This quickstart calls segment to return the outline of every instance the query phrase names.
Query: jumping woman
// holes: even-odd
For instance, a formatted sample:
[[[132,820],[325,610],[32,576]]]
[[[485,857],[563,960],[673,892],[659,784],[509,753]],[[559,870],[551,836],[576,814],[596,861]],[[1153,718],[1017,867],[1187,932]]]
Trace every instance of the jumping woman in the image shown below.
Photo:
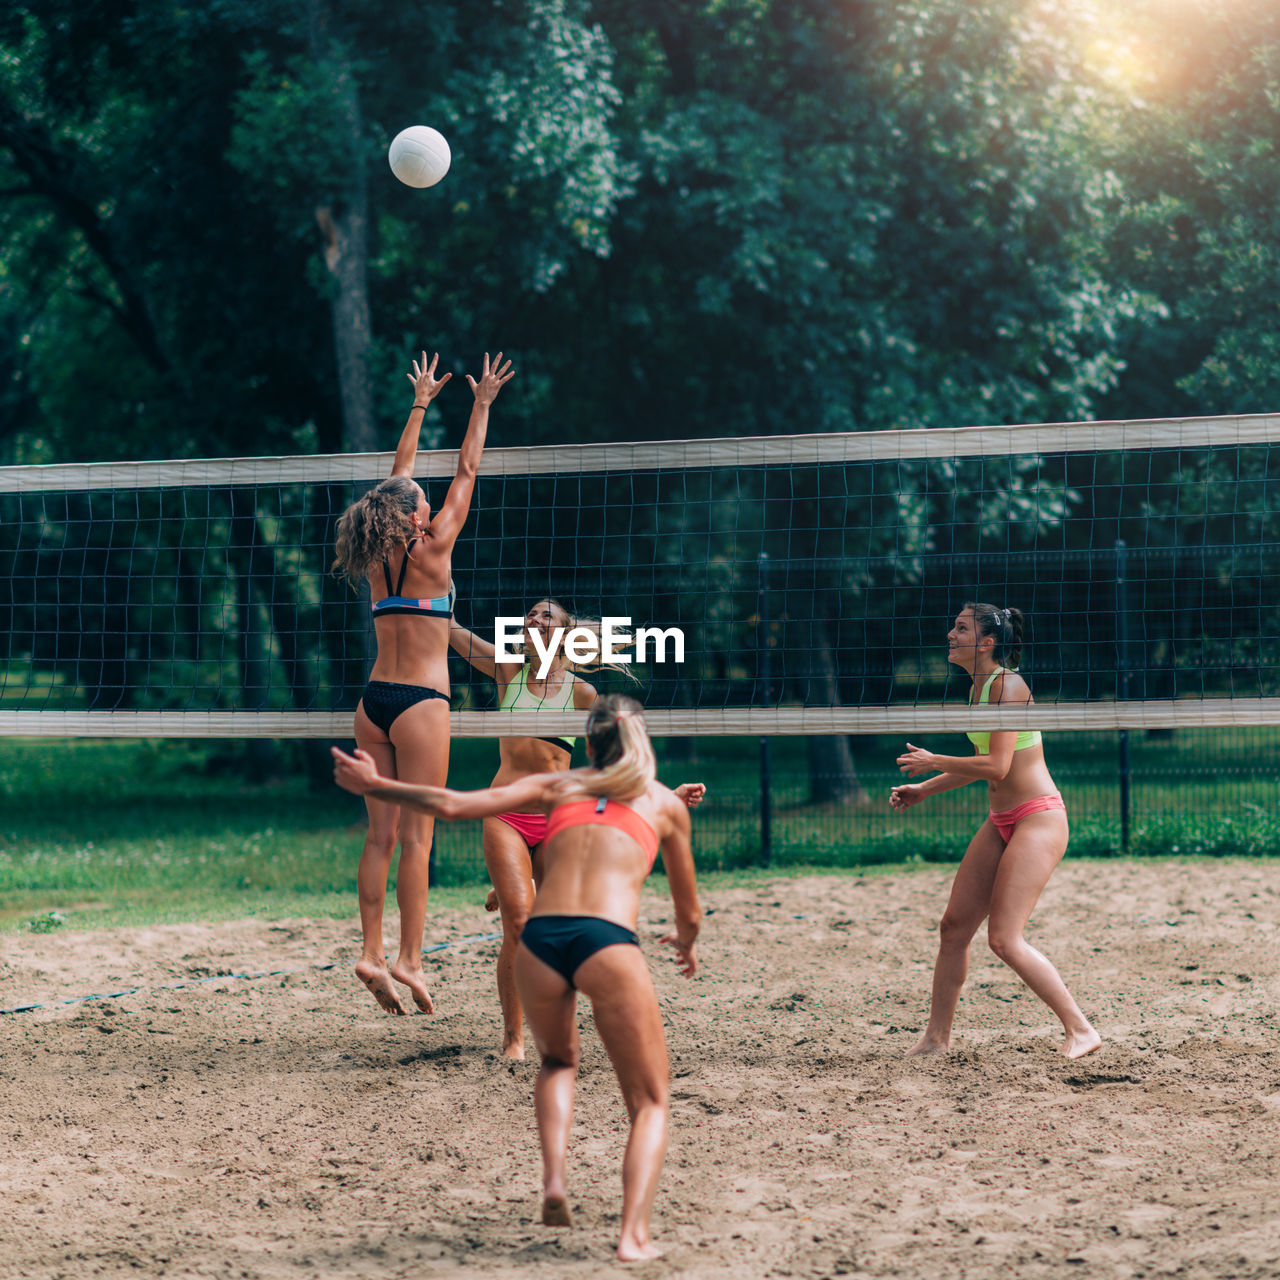
[[[438,355],[428,363],[425,352],[412,366],[413,404],[397,447],[391,475],[348,508],[338,522],[334,570],[355,584],[369,582],[378,655],[355,715],[355,740],[387,777],[440,785],[447,777],[449,734],[448,630],[454,602],[450,555],[469,509],[487,429],[490,404],[514,372],[500,351],[492,363],[486,353],[479,382],[467,375],[475,399],[454,476],[443,506],[433,515],[420,485],[411,479],[426,408],[452,375],[435,378]],[[428,866],[433,820],[417,811],[402,813],[396,805],[368,798],[369,821],[357,876],[363,944],[356,972],[384,1010],[397,1015],[406,1012],[392,980],[407,987],[421,1012],[434,1012],[420,956],[428,892]],[[383,951],[382,920],[388,874],[397,841],[401,844],[396,889],[401,919],[397,961],[388,967]]]
[[[452,820],[486,818],[506,811],[548,814],[544,874],[516,955],[515,978],[542,1060],[535,1087],[535,1109],[543,1157],[543,1223],[569,1226],[565,1166],[580,1049],[575,1000],[579,989],[591,1000],[595,1024],[616,1072],[632,1124],[623,1164],[623,1208],[617,1256],[625,1262],[655,1257],[658,1251],[649,1239],[649,1220],[666,1146],[669,1067],[659,1006],[637,936],[640,890],[660,847],[675,909],[676,932],[661,939],[675,948],[679,972],[690,977],[697,969],[695,945],[701,919],[690,842],[690,818],[685,804],[655,779],[655,762],[639,704],[622,696],[598,697],[586,721],[589,768],[529,776],[507,785],[471,792],[386,781],[369,753],[358,751],[353,758],[334,747],[335,780],[348,790]]]
[[[579,624],[558,602],[543,598],[526,613],[523,655],[515,662],[500,662],[494,645],[452,620],[449,644],[474,667],[495,680],[501,710],[589,710],[597,696],[596,688],[573,673],[563,647],[563,635]],[[497,960],[497,984],[504,1025],[503,1056],[524,1059],[523,1011],[513,975],[517,945],[535,898],[535,879],[548,822],[546,812],[506,812],[483,819],[483,851],[493,890],[485,907],[500,910],[504,936]],[[570,736],[538,738],[500,737],[500,763],[491,787],[501,787],[532,775],[568,771],[575,739]],[[704,785],[683,783],[674,793],[694,808],[705,793]],[[545,652],[552,654],[548,672],[539,679],[535,631]],[[561,630],[561,643],[553,643],[557,627]]]
[[[958,869],[940,926],[941,944],[935,965],[929,1023],[910,1056],[948,1050],[954,1017],[967,972],[970,941],[985,917],[990,947],[1062,1021],[1066,1037],[1062,1052],[1071,1060],[1096,1050],[1101,1042],[1049,960],[1024,941],[1023,931],[1045,885],[1066,850],[1069,832],[1065,806],[1046,767],[1039,730],[968,733],[977,753],[971,757],[940,756],[909,744],[897,763],[908,777],[936,769],[942,772],[924,782],[897,786],[890,793],[890,806],[903,810],[933,795],[981,780],[988,783],[989,815],[971,841]],[[948,635],[948,660],[972,675],[971,705],[1025,705],[1033,702],[1028,685],[1016,672],[1022,646],[1023,616],[1019,610],[966,602]]]

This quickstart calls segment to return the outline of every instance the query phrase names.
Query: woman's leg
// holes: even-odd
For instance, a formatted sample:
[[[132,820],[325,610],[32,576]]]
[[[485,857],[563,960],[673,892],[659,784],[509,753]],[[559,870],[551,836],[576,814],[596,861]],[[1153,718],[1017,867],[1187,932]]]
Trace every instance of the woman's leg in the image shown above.
[[[366,797],[368,824],[357,875],[357,883],[362,932],[362,952],[355,972],[385,1011],[402,1016],[405,1010],[392,982],[385,958],[382,933],[386,888],[390,865],[398,837],[399,807]],[[355,734],[358,745],[372,755],[381,775],[396,778],[396,753],[385,736],[366,716],[361,703],[356,712]]]
[[[940,924],[940,943],[934,971],[929,1021],[920,1041],[908,1052],[908,1056],[940,1052],[949,1048],[952,1026],[968,967],[969,946],[973,936],[988,912],[992,891],[1005,847],[993,823],[987,818],[972,839],[954,879],[949,900]]]
[[[596,1027],[615,1069],[632,1124],[623,1164],[623,1211],[617,1255],[622,1262],[656,1257],[659,1251],[649,1238],[650,1217],[667,1143],[669,1066],[661,1017],[648,966],[639,948],[625,944],[605,947],[588,958],[573,975],[578,988],[591,999]]]
[[[523,1010],[515,984],[514,966],[517,944],[535,898],[530,853],[524,837],[499,818],[486,818],[483,823],[483,846],[486,866],[496,893],[503,926],[503,938],[497,961],[497,985],[503,1020],[503,1056],[511,1058],[524,1059]]]
[[[1062,1021],[1067,1037],[1062,1052],[1069,1058],[1077,1058],[1098,1048],[1102,1042],[1079,1008],[1051,962],[1023,939],[1023,930],[1053,870],[1065,852],[1069,835],[1066,814],[1059,809],[1030,814],[1018,823],[998,870],[992,892],[988,930],[989,946]]]
[[[572,1117],[575,1080],[581,1053],[575,1014],[576,990],[555,970],[521,946],[515,958],[514,978],[541,1060],[534,1092],[536,1118],[543,1158],[543,1192],[542,1221],[547,1226],[571,1226],[566,1187],[566,1157]]]
[[[398,956],[390,971],[395,980],[409,987],[415,1003],[422,1012],[433,1013],[433,1005],[422,964],[422,945],[429,887],[429,864],[434,818],[410,807],[402,807],[400,818],[400,847],[396,893],[400,916],[400,936]],[[400,714],[390,727],[390,736],[396,752],[397,779],[410,783],[443,786],[447,779],[449,743],[449,704],[441,699],[433,698],[417,703]]]

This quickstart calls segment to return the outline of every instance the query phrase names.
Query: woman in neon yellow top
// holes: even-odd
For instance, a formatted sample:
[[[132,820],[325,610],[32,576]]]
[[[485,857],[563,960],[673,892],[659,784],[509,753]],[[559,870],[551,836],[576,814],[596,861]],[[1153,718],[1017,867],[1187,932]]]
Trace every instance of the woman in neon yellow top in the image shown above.
[[[531,607],[525,617],[524,657],[516,663],[497,662],[495,646],[451,619],[450,646],[474,667],[495,679],[501,710],[589,710],[597,696],[596,688],[573,673],[563,647],[564,635],[581,623],[557,602],[544,598]],[[523,1011],[514,979],[515,951],[535,898],[534,862],[547,832],[546,812],[508,812],[483,819],[483,851],[493,888],[485,908],[500,910],[504,937],[497,961],[497,983],[504,1024],[503,1055],[521,1060],[524,1056]],[[500,765],[491,787],[507,786],[530,776],[569,770],[575,738],[563,737],[500,737]],[[701,783],[676,787],[676,794],[691,808],[699,803],[706,789]],[[544,678],[538,678],[534,632],[538,633],[542,649],[552,654],[550,667]],[[559,645],[554,644],[556,628],[562,629]]]
[[[940,756],[909,744],[897,764],[907,776],[940,770],[924,782],[894,787],[889,804],[901,811],[935,794],[982,780],[988,783],[990,813],[970,842],[954,880],[940,927],[941,939],[934,974],[929,1022],[912,1056],[949,1049],[953,1021],[967,971],[970,941],[985,917],[988,921],[989,946],[1059,1017],[1067,1034],[1062,1051],[1071,1060],[1096,1050],[1101,1042],[1050,961],[1024,940],[1023,931],[1045,885],[1066,850],[1069,832],[1065,808],[1046,766],[1039,730],[968,733],[977,753],[972,757]],[[1019,610],[966,602],[948,636],[948,660],[972,675],[971,704],[1026,705],[1032,702],[1030,690],[1016,670],[1022,645],[1023,617]]]

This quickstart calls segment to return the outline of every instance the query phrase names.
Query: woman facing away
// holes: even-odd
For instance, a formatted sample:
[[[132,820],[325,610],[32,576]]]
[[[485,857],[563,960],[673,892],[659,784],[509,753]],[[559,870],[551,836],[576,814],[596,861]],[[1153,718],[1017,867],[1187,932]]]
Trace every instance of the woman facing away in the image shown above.
[[[349,507],[338,522],[334,570],[356,585],[368,581],[378,654],[355,716],[355,740],[387,777],[440,785],[447,777],[449,738],[448,630],[455,597],[451,576],[451,552],[467,516],[486,436],[490,405],[514,372],[500,351],[491,364],[486,352],[479,381],[466,376],[475,398],[454,477],[442,507],[433,515],[422,488],[412,477],[425,410],[452,375],[435,378],[438,354],[428,363],[425,351],[409,376],[414,388],[413,403],[396,451],[391,475]],[[421,960],[433,819],[415,810],[402,815],[396,804],[367,799],[369,820],[357,877],[363,944],[356,972],[385,1011],[398,1015],[406,1012],[392,980],[407,986],[419,1010],[434,1011]],[[398,840],[401,847],[396,892],[401,917],[397,962],[388,966],[383,950],[382,921],[390,863]]]
[[[1097,1050],[1101,1041],[1049,960],[1026,942],[1022,933],[1049,878],[1065,852],[1069,835],[1065,806],[1046,767],[1040,731],[968,733],[977,753],[971,757],[940,756],[909,744],[897,763],[908,777],[936,769],[941,772],[923,782],[893,787],[889,804],[901,811],[933,795],[981,780],[988,783],[989,815],[971,840],[953,882],[950,898],[940,925],[940,946],[935,966],[929,1020],[920,1042],[908,1052],[915,1056],[949,1049],[952,1026],[967,971],[970,941],[985,917],[990,947],[1060,1019],[1067,1035],[1061,1051],[1071,1060]],[[948,635],[948,660],[972,675],[971,705],[1024,705],[1032,703],[1030,689],[1016,670],[1022,648],[1023,616],[1019,610],[966,602]]]
[[[566,1181],[566,1158],[580,1049],[576,1016],[577,991],[591,999],[595,1024],[616,1072],[632,1124],[623,1164],[623,1208],[617,1256],[624,1262],[654,1257],[659,1252],[649,1238],[649,1220],[666,1147],[669,1068],[661,1017],[653,984],[637,938],[640,890],[660,847],[675,909],[676,931],[660,940],[675,947],[678,970],[687,977],[697,971],[695,944],[701,919],[690,842],[690,818],[685,804],[655,779],[655,763],[640,705],[625,696],[598,697],[586,721],[589,768],[533,775],[473,793],[389,781],[379,775],[373,755],[359,750],[353,758],[334,747],[335,780],[348,790],[452,820],[486,818],[505,812],[546,813],[549,818],[542,880],[517,951],[514,977],[542,1059],[535,1087],[535,1110],[543,1158],[542,1220],[546,1225],[569,1226]]]
[[[523,651],[517,661],[499,661],[495,646],[453,620],[450,629],[450,645],[474,667],[495,680],[500,710],[571,710],[586,712],[598,698],[595,687],[572,672],[563,644],[565,633],[582,624],[555,600],[538,600],[525,615]],[[513,972],[519,938],[533,905],[548,821],[545,811],[505,812],[483,819],[483,852],[493,889],[486,907],[500,910],[504,936],[497,960],[497,985],[503,1020],[503,1056],[518,1059],[524,1058],[524,1015]],[[491,787],[501,787],[529,776],[569,771],[575,738],[569,736],[499,738],[500,762]],[[702,783],[683,783],[674,792],[691,808],[699,804],[706,790]],[[551,658],[544,675],[539,676],[539,645]]]

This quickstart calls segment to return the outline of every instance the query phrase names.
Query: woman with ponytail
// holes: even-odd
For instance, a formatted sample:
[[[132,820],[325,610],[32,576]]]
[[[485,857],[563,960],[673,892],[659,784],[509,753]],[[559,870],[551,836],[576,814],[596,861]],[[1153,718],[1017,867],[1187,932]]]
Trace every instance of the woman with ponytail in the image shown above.
[[[972,839],[957,872],[940,928],[941,940],[935,967],[929,1023],[911,1055],[935,1053],[949,1048],[952,1025],[967,972],[970,940],[986,917],[990,947],[1062,1021],[1066,1037],[1062,1052],[1071,1060],[1096,1050],[1101,1042],[1050,961],[1025,941],[1022,933],[1049,878],[1066,850],[1069,832],[1065,807],[1046,767],[1040,731],[969,732],[976,754],[971,757],[940,756],[909,744],[897,764],[908,777],[936,769],[941,772],[923,782],[893,788],[889,804],[900,811],[941,792],[982,780],[988,783],[989,815]],[[1019,610],[966,602],[948,636],[948,660],[972,677],[971,705],[1026,705],[1032,702],[1030,690],[1016,670],[1022,649],[1023,616]]]
[[[599,636],[598,623],[573,617],[557,600],[537,600],[524,617],[525,634],[520,657],[514,662],[498,661],[496,646],[452,620],[450,646],[478,670],[495,679],[500,709],[511,711],[536,710],[587,712],[598,698],[596,689],[575,671],[599,669],[600,663],[572,664],[564,651],[564,638],[570,631],[584,627]],[[548,824],[546,812],[505,812],[483,819],[483,854],[493,888],[485,904],[487,910],[500,910],[504,938],[497,959],[497,984],[504,1026],[502,1055],[515,1059],[524,1058],[524,1017],[514,974],[517,945],[534,902],[536,874]],[[496,788],[532,775],[568,771],[575,740],[572,736],[538,737],[501,737],[499,768],[490,786]],[[699,804],[706,790],[702,783],[683,783],[674,792],[691,808]],[[549,655],[546,669],[540,673],[540,653]]]
[[[623,1210],[617,1255],[623,1262],[653,1257],[658,1252],[649,1239],[649,1221],[667,1141],[668,1060],[656,994],[637,937],[640,890],[660,847],[674,904],[676,929],[660,941],[674,946],[679,971],[687,977],[697,971],[695,944],[701,920],[690,843],[690,820],[685,803],[655,779],[654,759],[640,705],[627,697],[609,694],[595,700],[586,723],[589,768],[528,776],[508,784],[470,793],[394,782],[381,777],[370,753],[350,756],[334,747],[335,781],[349,790],[449,820],[479,819],[505,812],[543,812],[549,815],[542,880],[517,951],[514,977],[542,1059],[535,1087],[535,1108],[543,1155],[543,1223],[567,1227],[566,1158],[580,1050],[575,999],[579,989],[591,1000],[595,1024],[615,1069],[632,1124],[623,1164]]]
[[[424,783],[443,783],[447,775],[449,735],[448,633],[455,595],[451,579],[451,552],[468,513],[487,430],[490,405],[514,372],[500,351],[491,364],[486,352],[479,382],[466,376],[475,398],[454,477],[442,507],[433,515],[421,486],[412,477],[426,408],[452,375],[435,378],[438,354],[428,363],[425,351],[408,376],[414,388],[413,403],[397,447],[391,475],[347,509],[338,522],[334,570],[356,586],[368,583],[378,651],[370,677],[355,714],[355,740],[386,776]],[[357,876],[363,944],[356,972],[385,1011],[398,1015],[406,1012],[392,980],[408,987],[417,1007],[425,1013],[434,1011],[421,960],[433,820],[417,812],[402,814],[396,805],[368,799],[369,820]],[[382,920],[390,863],[398,840],[400,848],[396,893],[400,914],[399,954],[390,967],[383,953]]]

